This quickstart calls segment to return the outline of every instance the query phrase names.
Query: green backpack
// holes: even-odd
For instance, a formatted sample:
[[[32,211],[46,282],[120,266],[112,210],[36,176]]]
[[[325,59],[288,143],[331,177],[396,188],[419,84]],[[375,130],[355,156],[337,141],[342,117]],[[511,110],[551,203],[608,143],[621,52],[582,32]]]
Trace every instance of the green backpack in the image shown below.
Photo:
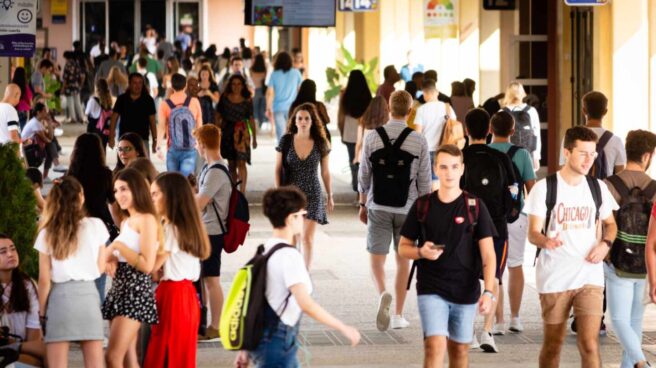
[[[259,246],[253,258],[237,272],[223,305],[219,329],[223,347],[227,350],[255,350],[261,340],[265,324],[265,306],[267,302],[265,297],[267,266],[268,259],[280,249],[294,246],[283,243],[279,243],[265,254],[263,245]]]

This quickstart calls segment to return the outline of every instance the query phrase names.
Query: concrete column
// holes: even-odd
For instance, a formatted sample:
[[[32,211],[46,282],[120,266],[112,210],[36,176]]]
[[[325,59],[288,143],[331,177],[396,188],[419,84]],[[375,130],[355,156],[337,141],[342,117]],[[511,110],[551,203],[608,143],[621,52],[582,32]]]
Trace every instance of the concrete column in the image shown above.
[[[501,23],[501,12],[497,11],[487,11],[482,8],[482,3],[479,7],[479,41],[480,49],[478,58],[479,64],[479,80],[477,86],[479,94],[475,102],[483,103],[487,99],[494,96],[504,90],[501,84],[501,45],[500,41]]]

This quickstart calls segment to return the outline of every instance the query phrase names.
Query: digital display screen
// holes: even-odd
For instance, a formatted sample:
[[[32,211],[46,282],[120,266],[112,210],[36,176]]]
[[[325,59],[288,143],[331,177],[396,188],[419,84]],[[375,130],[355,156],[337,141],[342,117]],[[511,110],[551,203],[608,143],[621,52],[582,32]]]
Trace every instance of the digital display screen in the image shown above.
[[[245,0],[245,24],[250,25],[304,27],[335,27],[336,2],[329,0]]]

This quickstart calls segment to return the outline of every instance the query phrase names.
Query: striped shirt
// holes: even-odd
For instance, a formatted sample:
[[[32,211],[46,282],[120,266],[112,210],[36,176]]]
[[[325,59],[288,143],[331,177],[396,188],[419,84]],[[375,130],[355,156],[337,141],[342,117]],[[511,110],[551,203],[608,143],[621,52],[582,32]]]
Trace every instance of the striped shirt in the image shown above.
[[[367,201],[366,205],[368,209],[380,210],[391,213],[403,214],[407,214],[411,206],[419,195],[427,194],[431,192],[431,174],[429,153],[426,139],[420,134],[416,132],[412,132],[401,145],[401,149],[418,157],[418,159],[413,160],[411,167],[411,177],[412,181],[409,190],[408,198],[404,207],[392,207],[375,204],[373,200],[373,182],[372,167],[369,158],[372,153],[384,147],[384,145],[378,133],[373,131],[364,138],[358,176],[359,193],[367,193]],[[383,126],[389,137],[392,144],[401,133],[407,126],[405,121],[401,120],[392,119]]]

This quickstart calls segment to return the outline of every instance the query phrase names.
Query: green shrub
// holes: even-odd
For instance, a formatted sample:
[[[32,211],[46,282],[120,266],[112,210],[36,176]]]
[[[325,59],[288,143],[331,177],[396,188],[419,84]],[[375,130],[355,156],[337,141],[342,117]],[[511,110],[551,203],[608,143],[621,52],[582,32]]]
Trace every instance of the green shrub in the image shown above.
[[[17,144],[0,144],[0,232],[4,233],[11,237],[16,246],[20,256],[22,269],[34,278],[38,278],[38,253],[33,247],[37,231],[37,218],[36,203],[31,182],[26,176],[23,164],[17,155]]]
[[[355,60],[349,51],[343,46],[341,46],[341,51],[344,61],[345,62],[336,61],[337,68],[332,68],[330,67],[326,69],[326,77],[329,85],[328,89],[324,92],[324,99],[327,103],[333,98],[339,95],[341,90],[345,87],[349,75],[352,70],[361,70],[365,77],[370,90],[374,93],[377,89],[376,74],[376,69],[378,62],[378,58],[374,58],[367,62],[361,63]]]

